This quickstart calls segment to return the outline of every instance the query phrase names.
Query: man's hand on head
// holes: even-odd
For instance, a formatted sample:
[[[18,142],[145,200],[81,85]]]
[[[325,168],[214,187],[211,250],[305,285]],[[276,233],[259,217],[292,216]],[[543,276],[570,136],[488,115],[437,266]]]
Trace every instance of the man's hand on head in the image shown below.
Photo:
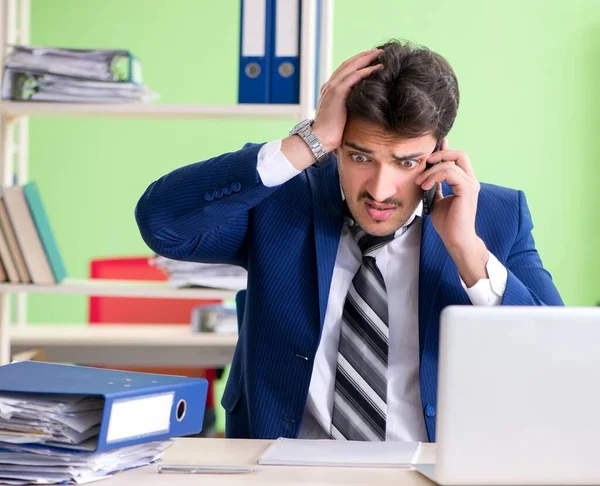
[[[382,68],[382,64],[370,65],[381,53],[381,49],[371,49],[371,50],[360,53],[343,62],[334,72],[329,79],[321,88],[319,101],[312,129],[319,138],[327,151],[330,152],[338,148],[341,144],[342,137],[347,118],[346,101],[352,87],[362,79],[367,77],[375,71]]]
[[[381,49],[373,49],[356,55],[342,63],[331,76],[329,80],[321,87],[319,100],[314,121],[311,128],[313,133],[317,136],[326,152],[332,152],[340,146],[347,118],[346,100],[353,86],[358,82],[383,66],[380,64],[370,65],[381,53]],[[281,148],[283,153],[296,170],[302,171],[315,163],[315,156],[306,143],[297,135],[292,135],[283,140]]]

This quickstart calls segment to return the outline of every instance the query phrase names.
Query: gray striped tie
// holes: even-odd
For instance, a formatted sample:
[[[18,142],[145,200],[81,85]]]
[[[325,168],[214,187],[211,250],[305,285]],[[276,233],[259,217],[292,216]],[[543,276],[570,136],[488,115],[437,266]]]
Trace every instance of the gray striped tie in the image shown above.
[[[386,424],[387,376],[389,332],[387,293],[383,277],[376,265],[375,256],[384,246],[393,240],[394,235],[379,237],[367,234],[356,224],[351,224],[351,231],[363,255],[362,264],[352,281],[344,304],[338,353],[332,419],[331,438],[335,439],[380,441],[385,440]],[[406,232],[407,226],[401,230]]]

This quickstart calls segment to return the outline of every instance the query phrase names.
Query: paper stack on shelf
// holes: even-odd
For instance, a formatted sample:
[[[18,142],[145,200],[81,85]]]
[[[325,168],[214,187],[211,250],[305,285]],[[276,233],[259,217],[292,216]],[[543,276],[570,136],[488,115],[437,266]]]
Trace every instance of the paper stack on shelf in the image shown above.
[[[28,100],[39,101],[105,103],[148,102],[158,98],[157,94],[149,90],[143,83],[140,61],[126,50],[70,49],[15,45],[5,58],[2,85],[2,98],[21,101]]]
[[[230,290],[238,290],[245,289],[247,285],[247,271],[243,268],[238,266],[222,264],[209,264],[173,260],[158,255],[150,260],[151,264],[155,265],[165,271],[169,275],[168,285],[174,288],[193,287],[203,287],[216,288]]]
[[[193,332],[211,332],[229,334],[234,334],[238,332],[237,310],[234,303],[226,303],[219,305],[211,305],[197,306],[192,310],[191,321],[191,328]]]

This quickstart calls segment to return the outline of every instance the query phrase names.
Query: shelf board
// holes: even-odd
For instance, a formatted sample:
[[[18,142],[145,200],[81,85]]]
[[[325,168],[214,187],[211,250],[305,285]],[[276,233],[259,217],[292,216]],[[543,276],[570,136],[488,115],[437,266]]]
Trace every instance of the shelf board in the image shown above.
[[[144,103],[104,104],[41,102],[28,102],[0,101],[0,113],[10,117],[30,116],[35,117],[86,117],[97,118],[102,117],[128,119],[168,119],[191,120],[216,119],[266,119],[281,120],[300,119],[301,114],[300,105],[272,104],[205,105],[175,105]]]
[[[189,346],[234,347],[237,341],[237,334],[223,333],[211,333],[193,332],[188,324],[84,324],[57,324],[37,323],[24,326],[14,325],[10,327],[11,344],[15,345],[34,346],[53,346],[66,345],[98,347],[103,346],[174,346],[185,347]]]
[[[189,325],[104,324],[92,325],[66,324],[36,324],[21,326],[9,326],[9,332],[11,347],[11,355],[30,350],[40,348],[44,350],[48,362],[75,363],[84,365],[141,366],[169,366],[224,367],[231,363],[238,337],[236,333],[198,333],[192,332]]]
[[[66,279],[59,284],[52,285],[0,283],[0,292],[52,294],[130,297],[165,298],[200,299],[230,299],[235,297],[236,291],[206,288],[190,288],[178,289],[170,287],[164,282],[158,281],[115,280],[103,279]]]

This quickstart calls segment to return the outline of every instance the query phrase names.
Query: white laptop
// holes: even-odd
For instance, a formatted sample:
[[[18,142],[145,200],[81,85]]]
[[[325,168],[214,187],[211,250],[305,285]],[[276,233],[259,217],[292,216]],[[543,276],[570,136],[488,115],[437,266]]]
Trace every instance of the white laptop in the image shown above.
[[[585,485],[600,484],[600,308],[548,307],[498,307],[452,306],[444,309],[441,316],[435,465],[414,465],[423,474],[440,485],[539,485],[544,484]]]

